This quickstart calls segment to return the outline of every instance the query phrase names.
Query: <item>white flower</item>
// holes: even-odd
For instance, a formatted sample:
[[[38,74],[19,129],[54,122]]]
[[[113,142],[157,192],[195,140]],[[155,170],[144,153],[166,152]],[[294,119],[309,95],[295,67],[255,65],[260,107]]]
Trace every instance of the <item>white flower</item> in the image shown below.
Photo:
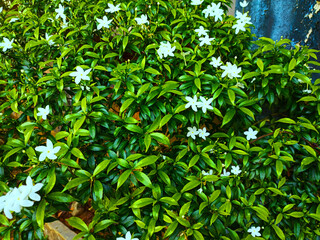
[[[204,176],[213,175],[213,170],[211,169],[210,168],[209,172],[204,172],[206,171],[202,170],[202,175]]]
[[[115,6],[113,4],[109,3],[108,2],[108,6],[109,8],[104,11],[106,12],[113,13],[120,10],[120,4],[119,4]]]
[[[224,70],[223,74],[221,76],[222,78],[226,76],[227,76],[231,79],[235,77],[242,77],[238,74],[241,72],[241,67],[237,68],[238,67],[234,64],[229,63],[231,62],[227,62],[227,66],[225,66],[219,67]]]
[[[18,18],[10,18],[12,19],[8,22],[11,23],[15,22],[20,19]]]
[[[210,62],[210,66],[211,65],[216,68],[220,66],[222,64],[221,61],[220,55],[218,58],[212,57],[212,61]]]
[[[187,96],[186,99],[187,101],[188,99],[188,102],[185,107],[185,108],[189,108],[191,106],[194,111],[197,112],[197,105],[198,105],[197,101],[197,97],[196,95],[192,98]]]
[[[305,93],[309,94],[313,91],[311,90],[306,89],[301,91],[304,93]]]
[[[191,127],[193,128],[190,127],[186,128],[190,131],[187,133],[187,137],[191,136],[194,140],[196,137],[197,134],[198,136],[198,131],[196,127]]]
[[[38,108],[39,113],[38,111],[37,116],[42,116],[42,119],[45,120],[47,119],[47,115],[49,114],[49,105],[48,105],[44,108]]]
[[[204,192],[203,191],[202,187],[201,189],[200,187],[197,191],[200,193]]]
[[[198,129],[198,135],[204,139],[205,140],[207,136],[211,135],[207,132],[206,133],[206,128],[205,127],[202,129]]]
[[[198,107],[202,108],[203,113],[206,113],[207,109],[212,109],[214,108],[210,105],[213,100],[213,98],[211,98],[207,100],[204,97],[200,96],[200,98],[201,102],[198,102],[197,105]]]
[[[40,195],[35,192],[39,191],[43,186],[43,184],[42,183],[38,183],[35,185],[34,186],[32,180],[30,176],[28,176],[26,180],[26,185],[22,185],[19,189],[20,189],[27,193],[27,196],[32,200],[36,201],[40,201],[41,199]]]
[[[206,9],[202,11],[205,15],[206,19],[208,16],[216,18],[215,19],[215,21],[219,21],[218,20],[222,21],[222,17],[224,13],[223,9],[220,9],[221,3],[220,2],[217,4],[213,3],[212,2],[210,6],[209,4]]]
[[[138,238],[134,238],[132,239],[131,233],[128,231],[125,236],[125,238],[121,237],[116,238],[116,240],[140,240]]]
[[[240,30],[242,31],[246,31],[245,25],[247,24],[245,22],[237,21],[236,24],[233,25],[232,28],[235,29],[235,33],[238,34]]]
[[[223,177],[230,176],[230,172],[227,172],[226,169],[224,169],[222,174],[219,176]]]
[[[12,219],[12,217],[13,217],[11,212],[14,210],[12,210],[13,204],[14,202],[11,194],[13,191],[13,189],[12,189],[5,195],[0,197],[0,212],[4,211],[4,213],[8,219]]]
[[[66,19],[66,15],[64,13],[64,7],[60,4],[59,3],[59,8],[57,9],[55,9],[55,11],[57,14],[55,18],[58,19],[60,16],[64,21]]]
[[[241,172],[240,167],[238,166],[232,166],[231,169],[232,167],[231,172],[232,173],[236,175],[240,174]]]
[[[241,89],[245,88],[244,84],[240,82],[237,82],[237,84],[235,86],[239,88],[243,88]]]
[[[19,193],[20,194],[19,190],[17,188],[13,188],[15,189],[12,189],[5,195],[1,197],[0,204],[1,202],[0,207],[1,212],[3,209],[4,213],[8,219],[12,219],[13,217],[11,211],[12,213],[13,209],[15,195]]]
[[[171,47],[171,46],[170,42],[164,43],[165,42],[161,42],[158,50],[157,51],[158,54],[161,60],[164,57],[170,56],[174,56],[174,54],[173,53],[176,47]]]
[[[240,2],[240,6],[243,8],[246,8],[244,7],[248,6],[249,3],[245,0],[242,2]]]
[[[14,197],[13,198],[13,204],[11,210],[15,211],[17,213],[21,212],[23,206],[24,207],[30,207],[34,204],[32,201],[28,200],[28,193],[27,189],[24,189],[22,185],[19,189],[15,188],[12,193]]]
[[[215,39],[213,38],[209,38],[209,35],[205,35],[205,36],[198,39],[201,41],[199,45],[200,47],[204,45],[204,44],[211,45],[211,41]]]
[[[138,17],[136,18],[135,19],[137,23],[137,24],[141,25],[142,24],[148,24],[149,23],[147,17],[147,15],[146,14],[142,14],[139,19]]]
[[[201,37],[203,34],[204,36],[209,35],[206,33],[210,31],[209,30],[205,30],[203,26],[201,26],[197,29],[195,29],[195,32],[197,32],[199,37]]]
[[[45,37],[48,42],[48,43],[50,46],[54,44],[54,41],[49,39],[53,36],[51,35],[47,35],[49,34],[45,33]]]
[[[257,136],[258,131],[252,131],[254,130],[250,127],[247,132],[246,130],[244,133],[245,136],[246,134],[246,138],[249,142],[250,139],[257,139],[256,134]]]
[[[3,7],[0,7],[0,14],[3,10]]]
[[[97,27],[98,31],[99,30],[103,27],[109,28],[109,24],[113,21],[113,19],[109,20],[108,19],[105,15],[103,18],[104,19],[99,19],[97,18],[98,23],[99,23]]]
[[[59,151],[61,147],[60,146],[53,148],[53,144],[52,144],[51,140],[47,139],[47,146],[37,146],[35,149],[35,150],[43,153],[40,154],[39,161],[43,161],[47,158],[51,159],[52,160],[56,159],[58,157],[55,154]]]
[[[252,226],[249,230],[248,228],[248,232],[251,233],[252,237],[256,237],[257,236],[258,237],[262,235],[259,233],[260,229],[259,225],[258,227],[256,227]]]
[[[191,0],[191,5],[198,5],[203,4],[201,3],[205,0]]]
[[[12,44],[14,40],[14,37],[10,42],[9,39],[5,37],[3,38],[4,42],[0,43],[0,47],[3,47],[3,51],[4,53],[7,49],[11,49],[12,48]]]
[[[61,27],[62,29],[68,27],[68,21],[67,23],[65,17],[63,20],[63,24],[62,22]]]
[[[250,22],[251,18],[252,17],[247,16],[247,13],[242,13],[244,14],[240,13],[242,12],[236,11],[236,18],[239,20],[236,22],[240,21],[246,24],[253,24]]]
[[[86,75],[91,71],[91,68],[90,68],[85,71],[79,66],[77,66],[76,69],[78,71],[70,73],[69,77],[70,76],[76,77],[75,79],[75,83],[78,84],[79,84],[81,80],[90,80],[90,77]]]

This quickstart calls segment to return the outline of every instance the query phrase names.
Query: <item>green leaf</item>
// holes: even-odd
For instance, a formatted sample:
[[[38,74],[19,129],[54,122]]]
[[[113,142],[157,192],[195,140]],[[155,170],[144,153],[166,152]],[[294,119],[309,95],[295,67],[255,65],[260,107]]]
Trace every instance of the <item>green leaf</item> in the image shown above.
[[[165,115],[162,119],[161,119],[159,127],[160,128],[166,124],[172,117],[174,115],[170,114]]]
[[[193,156],[189,163],[189,168],[190,168],[195,165],[198,161],[200,157],[199,155],[194,155],[196,156]]]
[[[151,143],[151,136],[148,134],[146,134],[144,138],[144,143],[146,147],[146,152],[147,152]]]
[[[86,160],[85,159],[85,158],[81,151],[77,148],[72,148],[71,152],[74,156],[78,158]]]
[[[56,182],[56,178],[55,167],[51,167],[49,171],[47,177],[47,184],[44,189],[46,194],[47,194],[51,191],[54,186]]]
[[[93,188],[93,192],[95,196],[97,199],[102,200],[103,196],[103,187],[102,183],[98,180],[95,180],[94,183]]]
[[[320,214],[310,213],[312,214],[309,214],[307,215],[315,219],[320,222]]]
[[[159,201],[166,203],[170,205],[174,205],[179,206],[179,205],[176,200],[170,197],[161,197]]]
[[[147,84],[142,85],[139,89],[136,96],[138,97],[142,94],[150,87],[150,83],[145,83]]]
[[[261,74],[257,72],[248,72],[250,73],[246,73],[242,78],[242,80],[248,79],[254,77],[258,76]]]
[[[249,116],[254,120],[255,120],[254,113],[249,109],[244,107],[240,107],[240,110]]]
[[[94,228],[94,233],[100,232],[101,231],[105,229],[111,225],[118,222],[115,221],[110,219],[106,219],[104,220],[103,220],[97,223]]]
[[[95,168],[92,176],[94,177],[104,170],[105,170],[105,169],[109,164],[111,161],[111,159],[107,159],[109,160],[105,160],[98,164],[96,168]]]
[[[307,123],[300,123],[300,126],[307,128],[311,130],[313,130],[317,132],[318,133],[319,133],[317,129],[311,124]]]
[[[310,78],[308,78],[308,77],[304,75],[299,73],[295,73],[294,76],[295,77],[301,80],[306,83],[310,84],[311,82]]]
[[[125,51],[126,46],[127,46],[129,38],[128,40],[128,36],[125,36],[123,39],[123,51]]]
[[[282,118],[276,121],[277,122],[291,124],[295,124],[297,123],[293,120],[289,118]]]
[[[270,187],[268,188],[267,189],[278,195],[284,195],[281,190],[277,189],[277,188]]]
[[[162,75],[160,72],[155,69],[151,68],[147,68],[146,70],[145,68],[145,72],[146,72],[156,75]]]
[[[143,129],[142,129],[138,126],[133,124],[129,124],[124,127],[130,131],[135,132],[141,134],[143,134]]]
[[[250,207],[257,212],[257,216],[264,221],[269,222],[268,219],[269,215],[269,211],[264,207],[260,205],[258,206],[256,206]]]
[[[292,58],[289,64],[289,66],[288,71],[291,72],[295,67],[297,62],[295,58]]]
[[[181,191],[181,193],[188,191],[200,185],[201,183],[201,182],[197,180],[194,180],[190,182],[185,185]]]
[[[300,218],[304,216],[304,213],[302,212],[293,212],[286,214],[286,215],[296,218]]]
[[[285,236],[283,232],[277,225],[273,224],[272,223],[272,227],[275,231],[278,236],[281,240],[285,240]]]
[[[120,109],[120,114],[128,108],[132,103],[135,99],[134,98],[130,98],[126,100],[122,105]]]
[[[195,78],[194,81],[195,86],[199,89],[200,92],[201,90],[201,82],[200,78]]]
[[[157,200],[150,198],[142,198],[138,200],[133,203],[130,207],[131,208],[141,208],[145,206],[149,205],[155,202]]]
[[[11,156],[16,153],[23,149],[23,147],[17,147],[19,148],[14,148],[9,151],[6,155],[3,160],[4,161]]]
[[[314,157],[317,158],[317,155],[314,149],[311,147],[310,146],[301,144],[301,146],[303,146],[308,152],[309,153]]]
[[[316,158],[312,157],[307,157],[303,159],[301,163],[301,166],[305,166],[310,164],[315,161],[316,161]]]
[[[170,141],[168,137],[161,133],[157,132],[152,132],[154,133],[150,133],[150,136],[159,142],[160,142],[166,145],[170,145]]]
[[[57,202],[67,203],[70,202],[75,201],[75,198],[68,194],[60,192],[53,192],[47,195],[48,200],[49,199],[51,199]]]
[[[257,65],[261,71],[262,73],[264,69],[264,64],[262,60],[259,58],[258,57],[257,64]]]
[[[133,172],[136,177],[141,183],[150,188],[153,188],[152,184],[149,178],[145,173],[139,171],[135,171]]]
[[[234,116],[236,112],[236,110],[234,109],[230,109],[232,110],[227,111],[226,115],[224,116],[223,121],[221,127],[225,125],[226,124],[231,121]]]
[[[131,173],[131,170],[127,170],[121,174],[118,180],[117,185],[117,191],[129,177]]]
[[[281,176],[283,169],[283,165],[282,161],[278,160],[276,162],[276,167],[277,177],[279,178]]]
[[[84,122],[86,118],[86,116],[83,116],[75,122],[74,127],[74,133],[75,133],[80,129]]]
[[[200,234],[202,233],[196,230],[193,231],[193,237],[194,235],[195,239],[200,240],[204,240],[204,238],[202,234]]]
[[[307,96],[300,98],[297,102],[303,101],[307,102],[314,101],[318,101],[317,98],[316,98],[312,96]]]
[[[159,170],[161,171],[158,171],[158,173],[161,179],[165,184],[170,185],[171,185],[171,181],[169,176],[163,171]]]
[[[78,186],[83,183],[88,181],[89,183],[90,179],[87,177],[78,177],[80,178],[71,179],[73,180],[69,181],[65,187],[62,192],[66,191],[67,190],[75,187]]]
[[[142,168],[142,167],[150,165],[156,162],[159,157],[154,155],[149,155],[151,156],[146,157],[141,160],[136,164],[135,169]]]
[[[166,238],[172,235],[176,228],[177,228],[178,224],[178,223],[179,222],[175,221],[169,225],[164,235],[164,238]]]
[[[45,213],[46,203],[45,199],[42,199],[37,208],[36,213],[36,220],[38,225],[41,230],[45,229],[44,228],[44,219]]]
[[[291,209],[295,204],[290,204],[286,205],[283,209],[283,213]]]
[[[227,90],[229,99],[232,104],[233,106],[234,104],[235,98],[235,94],[233,90],[229,89]]]
[[[67,222],[73,227],[83,232],[89,232],[89,228],[88,227],[83,220],[77,217],[72,217],[68,219],[67,218]]]

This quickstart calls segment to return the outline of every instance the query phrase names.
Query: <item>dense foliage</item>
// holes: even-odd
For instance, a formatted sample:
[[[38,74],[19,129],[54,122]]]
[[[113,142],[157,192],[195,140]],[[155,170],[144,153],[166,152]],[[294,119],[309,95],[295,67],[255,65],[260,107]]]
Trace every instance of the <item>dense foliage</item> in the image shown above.
[[[46,1],[40,0],[16,0],[0,13],[0,209],[0,236],[4,239],[45,239],[43,232],[44,224],[51,221],[59,210],[68,211],[70,203],[74,201],[90,205],[95,216],[88,225],[79,217],[71,217],[66,221],[85,239],[116,239],[121,237],[143,239],[314,239],[320,235],[320,98],[319,79],[311,82],[309,64],[320,65],[314,61],[316,51],[304,46],[292,46],[287,38],[276,42],[265,37],[253,42],[248,15],[238,12],[235,17],[226,14],[230,0],[213,1],[205,0],[132,1],[122,0],[121,4],[94,0]]]

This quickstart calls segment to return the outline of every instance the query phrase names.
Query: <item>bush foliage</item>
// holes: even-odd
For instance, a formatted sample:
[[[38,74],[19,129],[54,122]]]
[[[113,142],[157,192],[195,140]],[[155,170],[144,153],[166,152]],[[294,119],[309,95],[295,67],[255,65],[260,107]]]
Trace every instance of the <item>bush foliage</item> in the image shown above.
[[[71,201],[89,204],[95,215],[89,224],[78,217],[71,217],[66,221],[78,231],[77,238],[92,239],[119,239],[128,233],[139,239],[316,239],[320,234],[320,136],[320,98],[319,79],[312,82],[310,64],[320,65],[313,60],[315,51],[304,46],[291,46],[290,39],[275,41],[264,37],[254,42],[250,29],[250,19],[225,14],[231,0],[222,0],[214,5],[208,0],[129,1],[122,0],[118,10],[112,11],[111,2],[91,0],[50,1],[34,0],[16,0],[0,13],[0,122],[1,126],[0,147],[0,223],[0,236],[4,239],[45,239],[43,232],[45,223],[53,221],[56,213],[61,210],[68,211]],[[242,21],[248,21],[244,30],[235,28]],[[200,26],[208,31],[199,36]],[[210,5],[217,11],[210,14]],[[249,233],[256,228],[260,234]],[[224,12],[219,18],[219,9]]]

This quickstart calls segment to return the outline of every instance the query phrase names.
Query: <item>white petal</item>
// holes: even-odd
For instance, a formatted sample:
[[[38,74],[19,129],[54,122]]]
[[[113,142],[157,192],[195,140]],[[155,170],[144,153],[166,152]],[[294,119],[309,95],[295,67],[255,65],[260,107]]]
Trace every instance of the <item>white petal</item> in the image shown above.
[[[54,148],[52,152],[55,153],[60,152],[58,151],[62,148],[59,146],[58,146]]]
[[[38,146],[34,149],[37,151],[41,152],[45,152],[47,149],[47,147],[43,146]]]
[[[40,201],[41,199],[40,195],[36,193],[31,193],[29,196],[29,198],[35,201]]]
[[[47,139],[47,148],[51,150],[53,149],[53,145],[50,139]]]
[[[45,184],[39,183],[37,183],[37,184],[33,186],[32,191],[35,192],[39,191],[43,186]]]
[[[45,160],[47,156],[45,152],[41,153],[39,157],[39,161],[44,161]]]

